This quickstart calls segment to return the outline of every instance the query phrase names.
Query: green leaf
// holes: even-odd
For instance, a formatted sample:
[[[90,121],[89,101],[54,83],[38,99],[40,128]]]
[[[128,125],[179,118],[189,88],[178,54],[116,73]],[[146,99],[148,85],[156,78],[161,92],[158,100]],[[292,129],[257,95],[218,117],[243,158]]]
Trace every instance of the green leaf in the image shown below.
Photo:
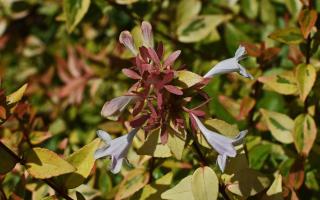
[[[148,136],[146,140],[143,144],[137,151],[138,154],[141,155],[149,155],[155,157],[164,158],[169,157],[172,155],[170,149],[167,144],[165,145],[161,144],[160,133],[160,129],[158,129],[148,134]]]
[[[294,130],[293,134],[294,142],[296,148],[299,153],[306,156],[308,155],[311,149],[316,138],[317,132],[317,128],[314,119],[308,114],[300,114],[294,121]]]
[[[305,183],[308,188],[314,190],[318,191],[320,189],[319,180],[317,177],[318,174],[319,176],[319,173],[317,173],[317,170],[311,170],[313,171],[308,171],[306,174],[306,176]]]
[[[258,5],[259,5],[257,1],[258,0],[242,0],[241,3],[241,8],[243,12],[248,18],[253,19],[257,17],[258,13]]]
[[[209,36],[212,32],[216,31],[216,27],[220,24],[230,19],[232,17],[229,15],[204,15],[202,16],[198,16],[191,19],[185,21],[180,24],[177,30],[178,40],[182,42],[189,43],[197,42],[202,40]]]
[[[249,152],[249,161],[251,168],[258,170],[262,168],[263,167],[266,160],[270,154],[272,147],[272,145],[270,144],[259,144],[252,148]]]
[[[285,5],[286,3],[287,8],[292,16],[295,18],[297,15],[298,17],[299,11],[300,11],[302,7],[302,2],[301,4],[300,0],[285,0]]]
[[[178,4],[177,8],[176,19],[176,23],[179,24],[196,16],[197,16],[201,9],[201,5],[202,5],[200,0],[181,0]]]
[[[200,82],[203,81],[203,77],[198,75],[198,74],[185,70],[180,70],[182,71],[177,71],[177,79],[178,83],[177,84],[182,87],[187,88],[191,87]]]
[[[285,43],[288,44],[299,44],[304,41],[303,37],[300,30],[297,28],[288,28],[284,29],[278,30],[274,32],[270,35],[269,36],[270,38],[279,42]]]
[[[219,182],[217,177],[215,173],[211,168],[207,167],[199,167],[194,173],[192,177],[191,186],[192,191],[194,199],[201,200],[214,200],[218,198],[219,190]]]
[[[293,142],[293,134],[294,122],[291,118],[284,114],[266,110],[261,108],[261,112],[267,124],[268,128],[271,132],[272,136],[278,141],[285,144],[289,144]]]
[[[224,37],[228,39],[226,40],[227,48],[230,54],[233,55],[236,50],[240,44],[242,42],[246,42],[250,41],[250,39],[243,31],[239,29],[231,23],[227,23],[225,27],[225,33]]]
[[[260,15],[261,21],[267,24],[274,24],[276,21],[276,14],[275,7],[276,6],[272,5],[271,0],[261,0],[260,7]]]
[[[90,4],[90,0],[63,0],[63,7],[64,13],[66,20],[67,29],[70,34],[74,29],[80,22],[87,12],[89,8]]]
[[[0,163],[0,174],[5,174],[11,171],[15,166],[17,162],[16,161],[12,156],[8,153],[7,152],[1,145],[0,147],[0,156],[2,161]]]
[[[312,88],[315,82],[316,78],[316,71],[314,66],[309,64],[308,65],[304,64],[301,64],[297,66],[296,73],[296,77],[298,85],[300,97],[303,103],[304,102]]]
[[[95,150],[98,148],[100,141],[98,138],[96,139],[90,143],[84,146],[80,149],[75,152],[66,159],[69,163],[73,165],[77,170],[69,174],[64,175],[58,178],[64,183],[62,184],[68,189],[74,188],[82,184],[89,175],[95,162],[94,155]]]
[[[167,143],[173,155],[174,155],[176,159],[181,160],[182,156],[186,141],[186,134],[184,131],[182,132],[175,130],[174,129],[170,127],[168,130],[169,130],[168,143]]]
[[[186,199],[190,200],[194,200],[194,198],[192,192],[191,184],[193,175],[189,175],[180,181],[177,185],[172,188],[161,194],[161,198],[164,199],[177,200]]]
[[[34,148],[32,149],[31,149],[25,153],[24,158],[26,165],[27,170],[30,174],[36,178],[43,179],[45,179],[69,173],[76,171],[76,169],[69,163],[63,159],[61,158],[55,153],[47,149],[41,148]]]
[[[286,95],[294,95],[298,94],[298,85],[295,78],[294,73],[290,71],[287,71],[280,74],[267,76],[263,76],[258,78],[258,81],[264,83],[264,84],[266,87],[266,89],[270,89],[278,93]]]
[[[21,100],[27,88],[27,84],[25,84],[16,91],[6,97],[6,100],[8,104],[12,104],[16,103]]]

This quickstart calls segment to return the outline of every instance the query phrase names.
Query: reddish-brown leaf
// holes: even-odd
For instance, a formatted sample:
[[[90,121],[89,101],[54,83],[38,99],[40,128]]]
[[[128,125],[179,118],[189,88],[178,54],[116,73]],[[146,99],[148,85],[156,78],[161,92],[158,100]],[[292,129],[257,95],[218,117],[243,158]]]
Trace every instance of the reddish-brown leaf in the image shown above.
[[[280,52],[280,48],[272,47],[274,48],[269,48],[264,51],[263,54],[263,60],[265,61],[269,61],[274,57]]]
[[[169,85],[165,85],[164,88],[171,93],[175,94],[176,95],[183,95],[183,91],[176,87],[177,86]]]
[[[162,125],[161,129],[160,140],[161,138],[161,142],[164,146],[168,141],[168,138],[169,134],[168,129],[166,125]]]
[[[157,54],[153,48],[148,48],[147,51],[148,49],[148,54],[150,59],[158,66],[160,66],[160,60]]]
[[[306,39],[311,31],[311,30],[315,24],[317,19],[317,11],[313,10],[310,10],[306,8],[306,9],[301,10],[298,21],[299,21],[300,29],[305,39]]]
[[[240,44],[243,45],[245,48],[249,56],[258,57],[261,55],[261,50],[255,45],[251,43],[243,42]]]
[[[130,69],[124,68],[126,69],[122,69],[122,72],[128,77],[132,79],[137,79],[135,80],[141,79],[141,76],[134,71]]]
[[[164,67],[171,66],[179,56],[181,52],[182,51],[178,50],[169,55],[167,59],[165,60],[163,65]]]
[[[149,115],[144,114],[146,115],[141,115],[136,117],[131,121],[130,122],[131,127],[136,128],[138,128],[142,126],[146,121],[149,117]]]
[[[256,101],[252,98],[248,97],[244,97],[241,102],[240,107],[240,111],[238,116],[237,117],[238,120],[243,120],[247,117],[249,113],[252,109],[254,106]]]
[[[206,113],[204,111],[200,110],[190,110],[191,113],[199,117],[201,117],[205,116]]]
[[[299,189],[301,187],[304,182],[304,160],[301,156],[300,158],[296,159],[290,170],[289,175],[287,178],[287,182],[288,186],[295,189]]]
[[[145,62],[148,62],[148,57],[149,53],[148,55],[148,49],[145,47],[143,46],[139,48],[140,54],[142,58]],[[139,56],[135,57],[138,58],[139,58]]]
[[[6,109],[2,106],[0,106],[0,119],[6,119]]]
[[[160,60],[161,60],[164,54],[164,47],[162,42],[160,42],[157,47],[156,52]]]

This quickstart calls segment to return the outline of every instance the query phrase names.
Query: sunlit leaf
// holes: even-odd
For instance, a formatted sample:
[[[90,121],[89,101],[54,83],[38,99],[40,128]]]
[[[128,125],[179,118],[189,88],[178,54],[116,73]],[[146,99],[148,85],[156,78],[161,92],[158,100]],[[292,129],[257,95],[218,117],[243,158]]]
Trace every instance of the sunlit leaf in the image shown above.
[[[27,170],[30,174],[36,178],[43,179],[49,178],[73,172],[76,170],[71,164],[61,158],[55,153],[47,149],[41,148],[34,148],[27,151],[24,155],[24,157],[25,161]]]
[[[191,185],[191,187],[194,199],[201,200],[214,200],[218,198],[219,190],[219,182],[217,177],[215,173],[211,168],[207,167],[201,167],[196,170],[192,176]]]
[[[199,13],[201,9],[201,5],[202,5],[200,0],[181,0],[178,4],[177,8],[176,19],[177,24],[179,24],[194,17]]]
[[[294,73],[290,71],[288,71],[280,74],[267,76],[263,76],[258,78],[258,81],[262,82],[269,90],[269,88],[274,91],[281,94],[288,95],[294,95],[298,93],[298,85],[295,78]]]
[[[186,70],[180,70],[182,71],[177,71],[177,78],[178,84],[179,84],[183,87],[190,87],[202,81],[203,79],[202,77],[197,74],[194,73]]]
[[[312,147],[316,137],[317,133],[317,128],[314,119],[308,114],[300,114],[294,121],[294,130],[293,134],[294,142],[296,148],[299,153],[304,155],[308,155]]]
[[[193,18],[189,20],[187,20],[180,24],[177,30],[177,33],[179,41],[187,43],[197,42],[202,40],[209,36],[211,32],[215,31],[216,27],[220,24],[230,19],[232,17],[228,15],[204,15],[202,16],[198,16]]]
[[[192,193],[192,187],[191,189],[192,179],[193,175],[190,175],[181,180],[177,185],[163,193],[162,192],[161,198],[164,199],[177,200],[186,199],[191,200],[195,200]]]
[[[94,155],[94,153],[98,147],[100,141],[99,139],[95,139],[95,140],[88,144],[84,146],[80,149],[75,152],[66,159],[66,160],[76,168],[76,171],[73,172],[69,174],[61,176],[60,179],[64,186],[69,189],[74,188],[82,184],[89,175],[95,162]]]
[[[8,104],[11,104],[16,103],[21,100],[27,88],[27,84],[25,84],[16,91],[6,97],[6,100]]]
[[[285,144],[288,144],[293,142],[293,134],[294,122],[291,118],[284,114],[266,110],[261,108],[261,112],[273,137],[278,141]]]
[[[316,71],[314,66],[309,64],[310,65],[303,64],[301,64],[297,66],[296,71],[296,77],[298,85],[300,97],[303,103],[304,102],[312,88],[315,82],[316,78]]]

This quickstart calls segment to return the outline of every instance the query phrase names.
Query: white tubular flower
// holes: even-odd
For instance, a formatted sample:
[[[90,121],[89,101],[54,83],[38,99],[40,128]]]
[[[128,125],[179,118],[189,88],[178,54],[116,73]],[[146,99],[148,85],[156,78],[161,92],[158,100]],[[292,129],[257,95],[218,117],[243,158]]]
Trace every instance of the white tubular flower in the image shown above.
[[[224,171],[226,164],[227,158],[230,157],[235,157],[237,152],[234,146],[235,146],[242,143],[243,139],[247,133],[247,130],[243,131],[242,131],[234,138],[229,138],[210,130],[205,127],[198,117],[192,114],[193,119],[194,118],[197,125],[207,141],[209,145],[219,153],[217,160],[218,166],[220,167],[221,171]]]
[[[137,98],[134,96],[121,96],[119,97],[118,97],[106,102],[103,107],[101,111],[101,114],[102,116],[112,120],[117,120],[120,115],[124,110],[131,102],[134,98]]]
[[[204,75],[204,78],[210,78],[216,75],[221,74],[233,72],[237,72],[241,74],[243,76],[247,78],[253,79],[253,76],[249,73],[246,70],[243,66],[238,63],[241,60],[245,57],[246,53],[245,47],[244,47],[240,45],[236,52],[234,57],[222,61],[217,64],[208,72]]]
[[[143,38],[143,44],[144,46],[153,48],[154,46],[154,41],[153,36],[152,27],[150,23],[146,21],[143,21],[141,26],[141,30]]]
[[[138,53],[135,46],[133,38],[130,32],[128,31],[122,31],[120,34],[119,38],[119,42],[124,45],[127,49],[129,49],[131,53],[132,53],[135,57]]]
[[[127,134],[112,140],[110,135],[106,132],[98,129],[97,133],[98,137],[103,140],[103,141],[106,145],[104,147],[97,149],[94,155],[95,159],[97,159],[109,156],[111,157],[111,161],[110,170],[113,174],[119,173],[122,166],[123,160],[126,159],[127,154],[130,147],[132,143],[132,141],[138,130],[139,129],[133,129]]]

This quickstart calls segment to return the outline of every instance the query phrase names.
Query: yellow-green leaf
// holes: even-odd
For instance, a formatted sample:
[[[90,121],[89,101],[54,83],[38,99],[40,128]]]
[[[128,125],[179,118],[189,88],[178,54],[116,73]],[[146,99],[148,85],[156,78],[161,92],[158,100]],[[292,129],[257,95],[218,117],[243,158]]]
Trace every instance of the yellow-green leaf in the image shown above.
[[[36,178],[43,179],[45,179],[73,172],[76,170],[72,165],[65,160],[61,158],[55,153],[47,149],[41,148],[35,148],[31,149],[25,153],[24,158],[26,165],[27,170],[30,174]]]
[[[214,200],[218,198],[219,190],[219,182],[217,177],[215,173],[211,168],[207,167],[201,167],[196,170],[192,176],[191,187],[194,199],[199,200]]]
[[[282,143],[287,144],[292,143],[293,141],[293,134],[294,122],[291,118],[284,114],[266,110],[261,108],[261,112],[272,135],[276,140]]]
[[[263,76],[258,78],[258,81],[263,82],[266,87],[266,89],[270,89],[278,93],[286,95],[293,95],[298,94],[298,85],[295,78],[294,73],[290,71],[288,71],[280,74],[267,76]]]
[[[282,194],[282,178],[281,174],[277,174],[279,175],[276,175],[275,179],[270,187],[267,191],[266,194],[267,198],[265,199],[270,199],[279,200],[283,199]]]
[[[197,16],[201,9],[201,5],[202,5],[200,0],[182,0],[178,3],[177,10],[176,19],[176,23],[179,24],[187,20],[196,16]]]
[[[82,148],[75,152],[66,159],[69,163],[73,165],[77,170],[75,172],[68,174],[59,177],[62,181],[65,187],[69,189],[74,188],[82,184],[89,175],[95,162],[94,155],[95,150],[97,149],[99,145],[100,139],[96,138],[98,139],[96,139],[90,143],[82,147]]]
[[[249,168],[244,168],[242,169],[237,171],[232,174],[224,174],[220,177],[227,186],[226,188],[228,191],[241,197],[244,199],[249,198],[247,197],[255,195],[258,193],[262,191],[268,187],[270,183],[270,181],[268,177],[257,171]]]
[[[50,132],[46,131],[32,131],[29,136],[30,142],[35,145],[39,144],[51,137],[52,137],[52,134]]]
[[[231,17],[230,15],[203,15],[201,16],[197,16],[185,21],[180,24],[177,30],[178,39],[182,42],[189,43],[197,42],[204,39],[209,36],[212,32],[216,31],[216,27],[220,24],[224,22],[229,20]]]
[[[181,86],[186,88],[191,87],[200,82],[203,80],[203,77],[195,73],[185,70],[180,70],[182,71],[177,71],[177,78],[178,84],[182,85]]]
[[[125,176],[123,180],[120,184],[118,193],[116,195],[115,199],[123,199],[127,198],[133,194],[138,191],[146,185],[148,185],[147,184],[149,180],[149,173],[142,169],[137,168],[128,172]]]
[[[21,100],[27,88],[27,84],[25,84],[16,91],[6,97],[6,100],[8,104],[11,104],[16,103]]]
[[[294,142],[296,148],[299,153],[305,155],[306,157],[309,153],[312,147],[316,137],[317,132],[317,128],[314,119],[308,114],[300,114],[294,121],[294,130],[293,134]]]
[[[185,146],[186,138],[186,133],[184,132],[178,132],[175,130],[171,128],[169,128],[168,145],[173,155],[179,160],[181,159],[183,151]]]
[[[312,88],[315,82],[316,78],[316,71],[314,66],[310,64],[306,65],[307,64],[301,64],[297,66],[296,73],[296,77],[298,85],[300,97],[300,99],[304,102]]]
[[[63,0],[63,7],[64,13],[66,20],[66,25],[69,33],[71,33],[74,29],[79,23],[88,11],[90,4],[90,0]]]
[[[195,198],[193,198],[192,189],[191,190],[192,175],[189,175],[180,181],[177,185],[161,194],[161,198],[163,199],[178,200],[184,199],[185,200],[195,200]]]
[[[283,43],[290,44],[298,44],[304,41],[302,34],[298,28],[287,28],[285,29],[281,29],[274,32],[270,35],[269,36],[270,38]]]
[[[160,129],[157,129],[149,134],[146,140],[143,144],[137,151],[138,154],[141,155],[149,155],[154,157],[158,157],[162,158],[169,157],[172,155],[170,149],[167,144],[165,145],[161,144],[160,133]]]

